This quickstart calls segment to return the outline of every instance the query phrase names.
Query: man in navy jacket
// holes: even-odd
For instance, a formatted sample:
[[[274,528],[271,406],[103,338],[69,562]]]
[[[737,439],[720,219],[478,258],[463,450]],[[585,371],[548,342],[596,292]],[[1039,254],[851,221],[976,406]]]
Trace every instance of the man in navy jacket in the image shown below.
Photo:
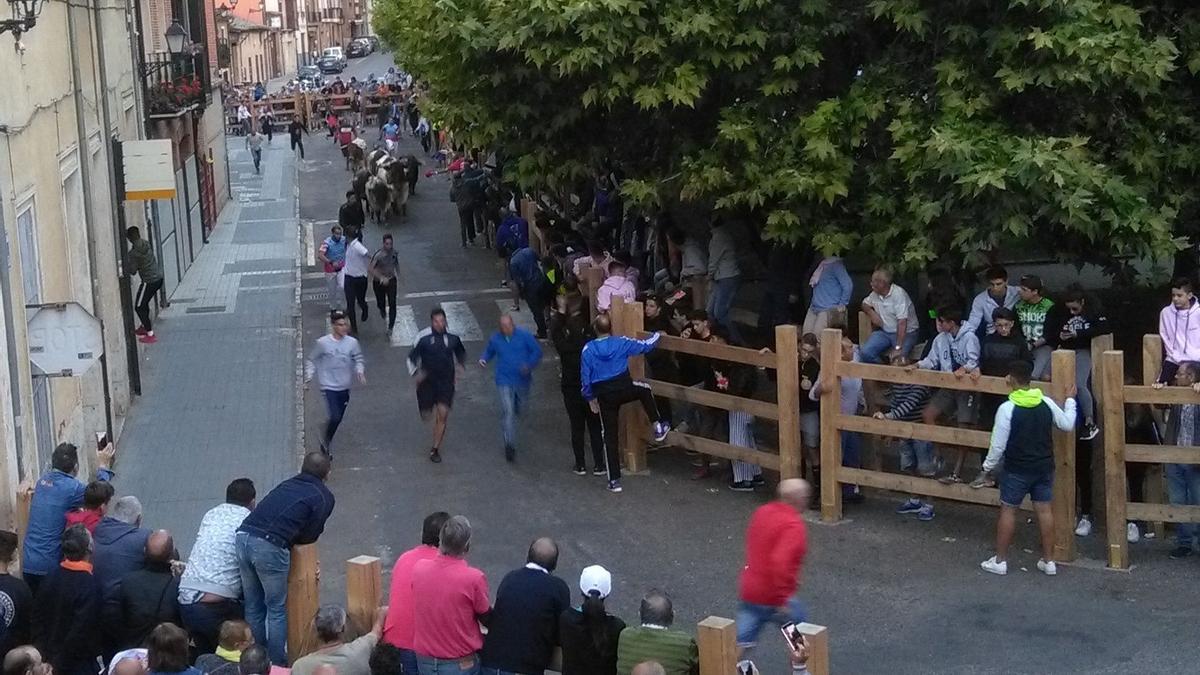
[[[500,584],[481,654],[484,672],[521,673],[542,673],[549,668],[554,648],[560,645],[559,616],[570,607],[570,593],[565,581],[553,575],[559,554],[557,545],[551,538],[539,538],[530,545],[526,566],[508,573]]]

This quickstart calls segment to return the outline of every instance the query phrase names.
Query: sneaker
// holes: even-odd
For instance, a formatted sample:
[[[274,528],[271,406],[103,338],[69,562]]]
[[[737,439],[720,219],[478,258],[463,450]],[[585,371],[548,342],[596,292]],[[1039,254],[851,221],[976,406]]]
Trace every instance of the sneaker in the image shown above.
[[[657,442],[661,442],[665,440],[670,430],[670,426],[664,421],[656,421],[654,424],[654,440]]]
[[[1099,433],[1099,428],[1093,423],[1089,422],[1084,425],[1080,434],[1079,435],[1079,440],[1084,440],[1089,441],[1094,439]]]
[[[994,574],[1003,576],[1007,574],[1007,565],[1006,561],[998,561],[995,556],[994,556],[980,563],[980,567],[985,571]]]
[[[977,489],[986,487],[991,488],[996,486],[995,480],[987,473],[981,471],[979,475],[971,482],[970,487]]]
[[[505,446],[504,452],[506,461],[511,463],[515,461],[515,455],[516,451],[513,446]]]
[[[442,460],[438,448],[432,448],[430,455],[430,461],[434,463],[440,463]]]
[[[587,472],[585,467],[581,465],[574,466],[573,472],[575,475],[586,476]]]
[[[1057,572],[1056,563],[1053,561],[1047,561],[1043,559],[1039,559],[1037,563],[1037,568],[1048,576],[1055,576]]]
[[[923,504],[917,514],[918,520],[926,522],[930,521],[934,519],[934,508],[932,504]]]
[[[1086,537],[1090,535],[1092,531],[1092,524],[1089,517],[1084,516],[1080,518],[1074,531],[1076,536],[1082,537]]]
[[[607,470],[598,467],[593,469],[592,476],[607,476]]]
[[[937,479],[939,483],[946,485],[958,484],[964,482],[962,478],[958,474],[952,473]]]
[[[1192,548],[1183,546],[1179,546],[1170,551],[1169,555],[1170,559],[1178,560],[1192,556],[1193,552]]]
[[[619,480],[609,480],[607,488],[609,492],[616,493],[621,493],[623,490]]]
[[[754,492],[754,485],[749,481],[734,481],[729,484],[729,489],[738,492]]]
[[[920,500],[914,498],[910,498],[896,509],[896,514],[910,514],[919,512],[924,507]]]
[[[143,327],[137,327],[134,332],[136,336],[142,336],[147,335],[149,331]]]
[[[157,338],[151,332],[139,338],[138,337],[138,341],[144,344],[154,344],[157,342]]]
[[[1138,543],[1141,538],[1139,529],[1136,523],[1131,522],[1127,524],[1127,539],[1128,543]]]

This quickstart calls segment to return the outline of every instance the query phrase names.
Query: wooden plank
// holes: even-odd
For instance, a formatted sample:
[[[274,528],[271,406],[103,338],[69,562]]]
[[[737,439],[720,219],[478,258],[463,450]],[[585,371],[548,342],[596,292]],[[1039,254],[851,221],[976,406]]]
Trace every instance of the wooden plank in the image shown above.
[[[956,445],[974,448],[988,448],[990,443],[990,433],[985,431],[901,421],[881,420],[859,415],[852,416],[839,414],[837,421],[838,428],[851,431],[908,439],[926,440],[947,445]]]
[[[653,421],[649,419],[640,405],[630,405],[623,408],[622,412],[625,432],[622,438],[622,447],[625,457],[627,470],[632,473],[643,471],[647,468],[646,449],[650,435],[650,426]],[[644,321],[644,310],[641,302],[624,303],[623,298],[613,297],[613,310],[621,314],[622,335],[632,337],[642,332]],[[644,380],[646,375],[645,356],[639,355],[629,358],[628,364],[631,377],[635,380]]]
[[[1180,523],[1200,523],[1200,506],[1140,503],[1129,502],[1127,506],[1127,517],[1131,520],[1138,520]]]
[[[821,482],[819,487],[821,498],[821,518],[827,522],[839,521],[842,516],[842,492],[838,481],[841,468],[842,445],[838,424],[840,416],[840,377],[838,373],[841,360],[842,333],[839,329],[827,329],[822,330],[820,347],[821,381],[822,393],[819,400],[820,416],[820,456]]]
[[[777,405],[773,406],[777,413],[778,425],[778,445],[781,463],[781,478],[785,479],[802,477],[802,454],[800,442],[800,427],[799,414],[800,396],[806,396],[808,392],[800,389],[799,360],[799,340],[797,327],[793,325],[779,325],[775,330],[777,386]]]
[[[1090,343],[1091,373],[1090,378],[1094,404],[1094,421],[1100,430],[1100,435],[1092,441],[1092,460],[1089,467],[1091,474],[1091,498],[1093,523],[1104,523],[1107,527],[1108,519],[1107,514],[1105,462],[1095,460],[1102,455],[1096,451],[1104,448],[1105,441],[1103,416],[1105,392],[1102,383],[1104,379],[1103,370],[1104,366],[1103,353],[1113,350],[1113,337],[1111,333],[1093,338]]]
[[[1200,464],[1200,451],[1196,447],[1176,446],[1165,446],[1149,444],[1126,444],[1125,449],[1125,462],[1151,463]]]
[[[999,506],[999,491],[995,488],[971,488],[968,484],[960,483],[947,485],[931,478],[925,478],[908,475],[876,472],[868,470],[843,467],[839,472],[839,481],[892,491],[991,506]]]
[[[738,446],[690,434],[673,431],[668,434],[666,444],[730,460],[739,460],[757,465],[765,469],[780,471],[780,459],[778,455],[757,450]]]
[[[899,367],[855,362],[839,362],[838,367],[839,374],[846,377],[861,378],[865,380],[885,382],[893,384],[912,384],[921,386],[978,392],[1002,395],[1007,395],[1010,390],[1003,378],[998,377],[982,376],[977,380],[967,377],[958,378],[951,373],[920,369],[908,370]],[[1047,385],[1036,383],[1034,385],[1044,389]]]
[[[1124,369],[1122,352],[1109,350],[1100,354],[1101,366],[1099,370],[1102,379],[1093,381],[1094,389],[1105,391],[1103,399],[1097,399],[1097,406],[1101,413],[1103,429],[1115,431],[1103,434],[1104,457],[1104,482],[1105,524],[1108,567],[1126,569],[1129,565],[1126,525],[1126,453],[1124,433],[1125,417],[1123,393]]]
[[[1142,384],[1147,386],[1153,384],[1159,376],[1164,353],[1161,336],[1157,334],[1145,334],[1142,341]]]
[[[359,635],[365,635],[373,627],[378,609],[382,599],[382,566],[379,557],[360,555],[346,561],[346,610],[350,622]]]
[[[1074,430],[1061,431],[1056,428],[1052,431],[1054,445],[1055,465],[1055,475],[1052,504],[1055,534],[1054,556],[1057,561],[1072,561],[1075,557],[1076,490],[1075,473],[1075,452],[1076,434]],[[1052,355],[1050,396],[1061,406],[1065,404],[1067,390],[1075,383],[1075,352],[1071,350],[1055,350]]]
[[[319,606],[319,557],[316,543],[292,546],[288,582],[286,611],[288,628],[287,643],[289,658],[292,662],[316,649],[317,641],[313,626],[313,621]]]
[[[729,675],[736,672],[738,653],[736,642],[737,629],[735,621],[723,617],[709,616],[697,625],[697,644],[699,652],[699,675]]]
[[[1157,405],[1190,404],[1195,405],[1200,404],[1200,393],[1193,391],[1190,387],[1168,386],[1161,389],[1155,389],[1149,386],[1124,386],[1124,395],[1127,403],[1143,403]]]
[[[658,344],[657,349],[700,356],[761,367],[770,368],[776,368],[776,355],[770,352],[763,353],[757,350],[665,335],[661,335]],[[636,336],[642,339],[650,337],[650,333],[642,331]]]
[[[667,398],[720,409],[742,411],[764,419],[779,419],[779,409],[775,404],[755,399],[749,399],[730,395],[653,379],[645,379],[651,386],[655,395]]]
[[[796,627],[806,638],[808,649],[807,672],[811,675],[829,675],[831,670],[830,660],[829,637],[828,629],[824,626],[808,623],[799,623]]]

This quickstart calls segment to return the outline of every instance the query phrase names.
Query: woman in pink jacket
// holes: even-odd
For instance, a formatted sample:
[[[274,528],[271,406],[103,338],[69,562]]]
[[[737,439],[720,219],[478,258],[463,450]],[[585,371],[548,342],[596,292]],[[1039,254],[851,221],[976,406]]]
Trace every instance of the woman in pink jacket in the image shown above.
[[[1189,279],[1180,277],[1172,282],[1171,291],[1171,303],[1160,311],[1159,332],[1163,344],[1164,358],[1158,381],[1162,383],[1171,383],[1180,363],[1200,361],[1200,306],[1193,293],[1193,284]]]

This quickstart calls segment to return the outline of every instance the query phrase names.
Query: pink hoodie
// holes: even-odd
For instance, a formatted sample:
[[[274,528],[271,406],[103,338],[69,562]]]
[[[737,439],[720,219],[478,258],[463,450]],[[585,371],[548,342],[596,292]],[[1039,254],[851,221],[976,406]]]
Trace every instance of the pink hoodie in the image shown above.
[[[1160,311],[1159,331],[1163,344],[1166,360],[1176,364],[1200,361],[1200,303],[1194,298],[1187,309],[1180,310],[1170,303]]]
[[[622,297],[627,303],[635,301],[636,295],[636,289],[633,283],[623,276],[609,276],[597,291],[597,310],[602,311],[608,311],[611,305],[612,297],[617,296]]]

